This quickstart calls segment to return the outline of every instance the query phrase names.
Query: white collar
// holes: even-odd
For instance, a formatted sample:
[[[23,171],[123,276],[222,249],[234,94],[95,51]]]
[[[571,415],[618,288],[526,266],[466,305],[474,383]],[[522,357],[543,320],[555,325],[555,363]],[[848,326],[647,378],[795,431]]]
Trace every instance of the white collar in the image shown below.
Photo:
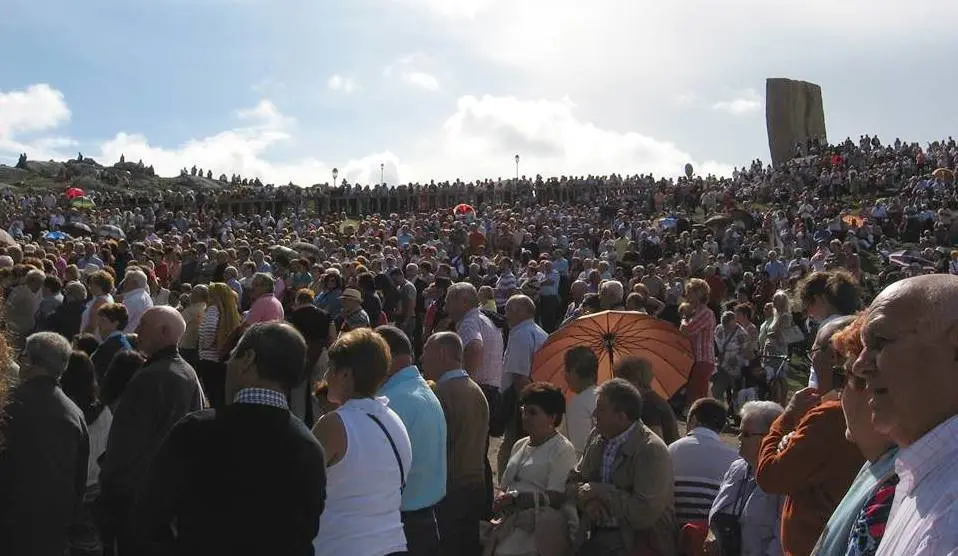
[[[690,436],[694,436],[698,438],[706,438],[711,439],[717,441],[721,441],[720,435],[714,431],[706,427],[698,426],[688,433]]]

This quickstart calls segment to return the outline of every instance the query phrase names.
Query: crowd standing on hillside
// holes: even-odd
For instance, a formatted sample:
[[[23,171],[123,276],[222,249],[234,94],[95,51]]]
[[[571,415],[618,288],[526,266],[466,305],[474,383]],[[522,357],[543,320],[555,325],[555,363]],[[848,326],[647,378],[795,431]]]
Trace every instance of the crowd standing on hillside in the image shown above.
[[[954,172],[958,148],[951,138],[927,146],[862,139],[810,150],[776,170],[756,162],[726,178],[585,177],[365,188],[321,186],[304,190],[253,186],[221,195],[287,200],[279,213],[234,214],[213,194],[145,192],[94,195],[95,206],[79,208],[60,195],[4,194],[0,219],[11,237],[0,255],[4,308],[3,420],[0,424],[0,554],[324,554],[387,555],[958,554],[955,461],[958,406],[954,360],[958,292]],[[587,346],[564,353],[566,391],[532,377],[532,357],[565,322],[605,310],[641,312],[674,324],[691,342],[694,359],[687,386],[670,401],[653,392],[651,363],[638,357],[616,361],[612,380],[600,381],[598,358]],[[800,359],[809,370],[808,386],[789,396],[788,379]],[[720,436],[738,430],[738,451]],[[499,453],[489,457],[490,438],[501,438]]]

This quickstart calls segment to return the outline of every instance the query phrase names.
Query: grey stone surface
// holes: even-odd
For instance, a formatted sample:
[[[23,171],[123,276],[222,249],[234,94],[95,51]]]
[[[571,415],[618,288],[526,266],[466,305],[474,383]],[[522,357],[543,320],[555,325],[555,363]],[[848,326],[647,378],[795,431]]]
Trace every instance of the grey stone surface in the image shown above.
[[[813,83],[783,78],[769,78],[766,82],[766,119],[769,147],[773,165],[778,166],[794,156],[797,141],[804,146],[808,138],[818,138],[824,143],[827,138],[821,87]]]

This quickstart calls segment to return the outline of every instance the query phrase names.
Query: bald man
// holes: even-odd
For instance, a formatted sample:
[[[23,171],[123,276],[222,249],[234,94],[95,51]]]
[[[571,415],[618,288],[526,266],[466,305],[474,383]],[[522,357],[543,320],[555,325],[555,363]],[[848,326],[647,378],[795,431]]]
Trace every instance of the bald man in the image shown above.
[[[958,395],[958,276],[935,274],[906,279],[893,284],[881,292],[868,309],[862,333],[864,348],[852,370],[865,381],[875,431],[887,435],[900,446],[895,465],[899,479],[885,532],[878,549],[878,556],[958,554]]]
[[[133,376],[117,404],[101,468],[100,480],[102,505],[115,530],[119,556],[147,553],[147,549],[139,542],[128,521],[135,499],[142,491],[149,468],[163,440],[175,424],[188,413],[203,409],[205,397],[194,369],[181,357],[176,346],[185,331],[186,324],[179,312],[169,306],[151,308],[144,313],[137,328],[138,347],[148,358],[143,368]]]

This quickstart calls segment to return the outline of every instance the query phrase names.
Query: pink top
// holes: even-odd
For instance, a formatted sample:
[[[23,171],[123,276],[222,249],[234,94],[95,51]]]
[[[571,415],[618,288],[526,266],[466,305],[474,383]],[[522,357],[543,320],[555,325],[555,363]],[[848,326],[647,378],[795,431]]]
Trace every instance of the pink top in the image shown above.
[[[245,319],[246,323],[251,324],[262,322],[280,321],[284,320],[284,310],[278,299],[273,294],[264,294],[255,300],[247,314]]]

